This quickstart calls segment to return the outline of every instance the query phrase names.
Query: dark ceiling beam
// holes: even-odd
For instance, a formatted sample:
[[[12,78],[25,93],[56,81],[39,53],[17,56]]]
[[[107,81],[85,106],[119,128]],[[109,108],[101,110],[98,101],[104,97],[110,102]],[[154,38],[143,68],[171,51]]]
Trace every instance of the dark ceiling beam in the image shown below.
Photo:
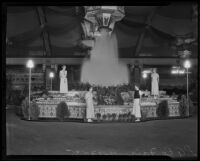
[[[137,42],[135,51],[134,56],[139,56],[139,53],[141,49],[144,39],[146,31],[149,27],[151,24],[152,19],[155,14],[155,13],[157,9],[157,8],[153,10],[149,16],[147,16],[147,19],[145,23],[147,24],[144,29],[144,30],[140,35],[138,38],[138,41]]]
[[[46,16],[42,7],[37,7],[37,12],[39,17],[39,21],[41,26],[43,29],[42,35],[43,37],[43,42],[45,49],[44,56],[51,56],[51,52],[50,43],[49,34],[45,27],[46,23]]]

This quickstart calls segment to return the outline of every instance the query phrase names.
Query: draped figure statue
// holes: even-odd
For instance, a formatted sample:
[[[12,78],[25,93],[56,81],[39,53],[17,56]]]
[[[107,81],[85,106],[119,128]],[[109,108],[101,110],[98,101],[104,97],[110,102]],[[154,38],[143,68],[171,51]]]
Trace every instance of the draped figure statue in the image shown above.
[[[59,74],[60,78],[60,93],[67,93],[68,91],[68,87],[67,72],[65,64],[62,68],[62,69]]]

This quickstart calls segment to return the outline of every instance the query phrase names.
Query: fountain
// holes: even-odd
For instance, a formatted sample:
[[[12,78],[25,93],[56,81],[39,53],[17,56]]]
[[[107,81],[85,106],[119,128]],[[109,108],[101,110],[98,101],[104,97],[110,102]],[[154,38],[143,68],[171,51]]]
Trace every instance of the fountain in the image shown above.
[[[93,32],[98,32],[95,37],[95,42],[92,50],[91,51],[90,58],[85,58],[85,59],[82,65],[81,78],[81,82],[85,83],[89,83],[94,85],[107,86],[114,86],[123,84],[127,84],[129,81],[129,74],[128,70],[127,65],[122,62],[118,59],[118,48],[117,39],[113,29],[115,21],[121,20],[124,15],[123,7],[111,6],[98,6],[96,7],[85,7],[86,11],[86,18],[90,20],[92,24],[94,29],[97,30]]]

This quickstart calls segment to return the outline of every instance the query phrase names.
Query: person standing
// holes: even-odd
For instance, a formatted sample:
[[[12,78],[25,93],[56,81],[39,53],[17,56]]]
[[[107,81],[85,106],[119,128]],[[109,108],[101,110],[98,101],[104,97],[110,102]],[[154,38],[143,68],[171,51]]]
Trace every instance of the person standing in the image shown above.
[[[153,97],[155,98],[159,96],[159,76],[157,72],[156,74],[156,70],[154,67],[153,72],[151,75],[151,95],[155,96]]]
[[[93,122],[92,118],[93,120],[95,116],[94,114],[94,110],[93,99],[93,94],[92,93],[93,89],[94,88],[90,87],[89,86],[88,91],[85,95],[86,105],[86,116],[87,122]]]
[[[136,84],[135,86],[134,97],[133,108],[132,113],[136,118],[136,120],[134,121],[139,122],[140,121],[141,115],[141,110],[140,106],[141,102],[140,98],[141,92],[139,89],[139,88]]]
[[[68,91],[68,87],[67,72],[65,64],[64,66],[63,64],[62,69],[59,74],[60,78],[60,93],[67,93]]]

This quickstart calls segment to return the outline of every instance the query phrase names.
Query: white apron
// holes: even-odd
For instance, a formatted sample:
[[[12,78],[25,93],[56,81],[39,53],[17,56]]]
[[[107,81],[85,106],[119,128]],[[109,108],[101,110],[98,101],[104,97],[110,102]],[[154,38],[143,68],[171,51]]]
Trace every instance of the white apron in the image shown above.
[[[95,117],[94,113],[93,98],[93,94],[91,92],[87,92],[85,96],[86,104],[86,118],[89,119],[93,119]]]
[[[137,118],[141,118],[141,114],[140,103],[140,98],[136,98],[135,100],[134,98],[133,106],[132,115],[133,115]]]

